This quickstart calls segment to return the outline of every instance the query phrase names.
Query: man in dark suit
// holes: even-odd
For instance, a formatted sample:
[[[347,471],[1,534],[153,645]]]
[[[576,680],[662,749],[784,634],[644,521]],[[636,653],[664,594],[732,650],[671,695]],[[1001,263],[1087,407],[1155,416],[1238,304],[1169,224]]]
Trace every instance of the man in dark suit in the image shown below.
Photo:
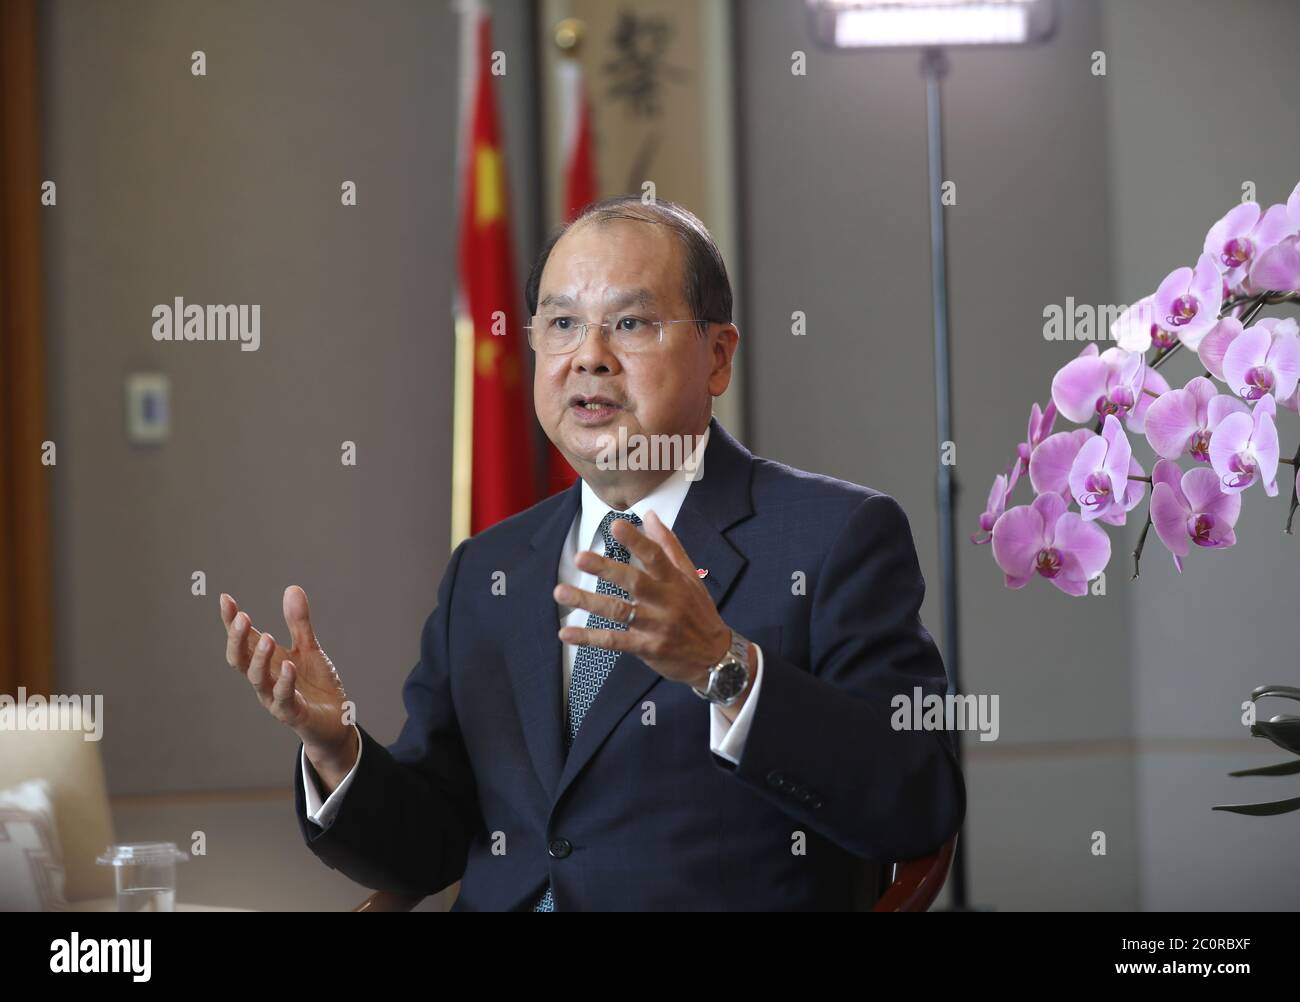
[[[711,416],[711,401],[729,385],[738,338],[724,262],[701,222],[680,206],[622,198],[598,203],[549,241],[528,279],[529,342],[536,354],[534,397],[540,423],[582,478],[569,489],[459,544],[450,559],[403,694],[408,718],[396,742],[386,748],[352,720],[339,676],[316,641],[302,589],[286,589],[284,614],[294,646],[280,647],[222,595],[228,662],[246,675],[267,710],[294,729],[303,742],[295,761],[296,808],[306,843],[323,861],[368,887],[424,896],[462,880],[453,910],[848,909],[857,906],[861,877],[871,864],[926,856],[947,841],[965,817],[965,790],[949,731],[895,728],[894,697],[945,692],[944,664],[918,616],[924,589],[907,517],[890,495],[753,456]]]

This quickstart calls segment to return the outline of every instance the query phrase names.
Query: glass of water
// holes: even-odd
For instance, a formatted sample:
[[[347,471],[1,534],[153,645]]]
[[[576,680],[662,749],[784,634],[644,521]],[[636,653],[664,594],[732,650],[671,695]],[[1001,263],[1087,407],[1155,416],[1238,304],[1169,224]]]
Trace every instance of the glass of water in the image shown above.
[[[146,911],[173,912],[175,905],[175,863],[189,859],[186,853],[179,851],[174,842],[148,842],[112,845],[97,860],[100,864],[114,866],[116,875],[117,907],[118,912],[135,912]]]

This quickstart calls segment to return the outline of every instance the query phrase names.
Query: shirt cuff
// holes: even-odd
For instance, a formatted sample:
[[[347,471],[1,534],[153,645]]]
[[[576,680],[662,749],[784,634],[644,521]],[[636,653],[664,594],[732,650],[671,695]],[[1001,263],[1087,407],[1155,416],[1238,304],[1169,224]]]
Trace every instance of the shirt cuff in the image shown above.
[[[734,721],[729,721],[717,704],[711,704],[711,722],[710,745],[711,751],[734,764],[739,765],[754,711],[759,696],[762,679],[763,655],[761,647],[753,643],[757,659],[757,667],[751,690],[742,708]]]
[[[358,742],[358,755],[353,767],[322,805],[317,775],[305,756],[305,747],[301,753],[301,762],[307,819],[323,828],[329,827],[338,811],[360,763],[363,744],[359,730],[354,723]]]

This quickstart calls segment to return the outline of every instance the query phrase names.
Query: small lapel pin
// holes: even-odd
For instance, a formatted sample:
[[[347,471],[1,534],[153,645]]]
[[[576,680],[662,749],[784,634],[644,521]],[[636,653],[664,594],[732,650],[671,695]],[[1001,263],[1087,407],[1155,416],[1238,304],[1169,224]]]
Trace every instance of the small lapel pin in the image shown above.
[[[697,568],[696,572],[698,577],[701,579],[705,578],[708,574],[708,568]]]

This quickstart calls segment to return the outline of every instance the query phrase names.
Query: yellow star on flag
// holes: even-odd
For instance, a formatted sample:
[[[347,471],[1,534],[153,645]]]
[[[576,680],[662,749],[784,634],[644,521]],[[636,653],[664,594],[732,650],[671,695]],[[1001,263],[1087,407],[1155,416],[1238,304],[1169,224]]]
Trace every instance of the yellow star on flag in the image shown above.
[[[476,351],[478,374],[484,378],[491,378],[495,373],[497,359],[503,347],[492,337],[479,340]]]
[[[493,147],[480,144],[475,150],[475,221],[477,226],[484,226],[500,218],[503,214],[502,195],[504,179],[500,151]]]

